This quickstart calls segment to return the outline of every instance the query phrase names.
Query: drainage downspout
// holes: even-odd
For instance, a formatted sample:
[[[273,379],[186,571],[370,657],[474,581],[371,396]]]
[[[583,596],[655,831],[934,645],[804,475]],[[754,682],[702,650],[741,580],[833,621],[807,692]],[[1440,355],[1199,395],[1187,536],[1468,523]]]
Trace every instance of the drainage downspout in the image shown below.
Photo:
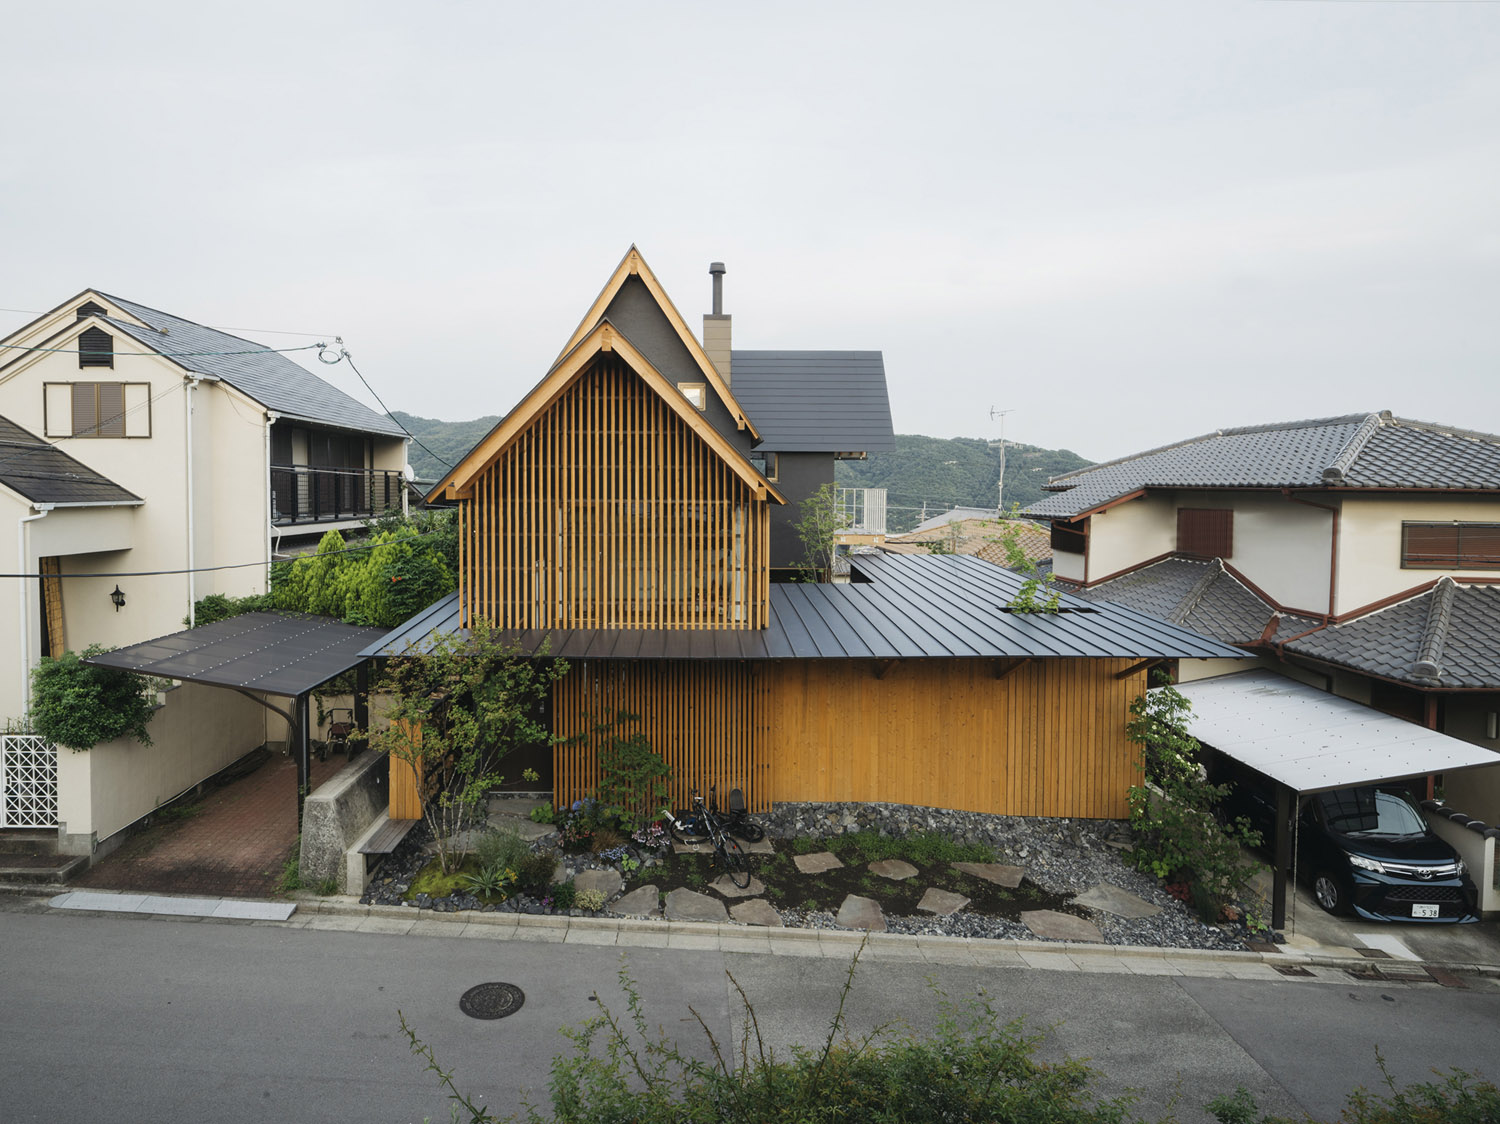
[[[202,380],[198,377],[190,377],[185,398],[186,464],[187,543],[188,612],[187,616],[189,629],[195,627],[196,584],[195,561],[195,516],[194,479],[195,473],[193,431],[193,392]]]
[[[22,689],[20,697],[24,714],[29,712],[30,662],[29,578],[23,576],[18,579],[20,618],[20,646]],[[38,509],[36,514],[19,517],[17,524],[18,560],[17,574],[25,575],[29,572],[27,543],[28,535],[26,524],[45,518],[52,509],[51,505],[36,505]]]
[[[272,458],[271,429],[281,415],[267,410],[265,429],[265,477],[266,527],[266,553],[265,592],[269,593],[271,589],[271,565],[274,559],[273,541],[274,529]]]
[[[1331,512],[1330,568],[1328,608],[1325,617],[1325,624],[1332,623],[1336,608],[1337,573],[1340,521],[1341,510],[1337,507],[1309,500],[1293,495],[1290,489],[1282,488],[1282,494],[1287,500]]]

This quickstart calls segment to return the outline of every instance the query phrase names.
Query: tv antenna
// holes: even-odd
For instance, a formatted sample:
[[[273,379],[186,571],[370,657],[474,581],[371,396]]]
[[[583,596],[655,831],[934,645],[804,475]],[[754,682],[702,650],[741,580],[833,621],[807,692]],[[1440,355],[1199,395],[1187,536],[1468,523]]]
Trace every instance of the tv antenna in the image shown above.
[[[989,442],[989,448],[998,448],[1000,452],[1000,472],[997,484],[997,519],[1004,519],[1003,490],[1004,478],[1006,463],[1006,446],[1004,434],[1005,417],[1015,409],[1009,409],[1001,410],[992,406],[989,411],[990,421],[998,420],[1000,424],[1000,437],[998,442]]]

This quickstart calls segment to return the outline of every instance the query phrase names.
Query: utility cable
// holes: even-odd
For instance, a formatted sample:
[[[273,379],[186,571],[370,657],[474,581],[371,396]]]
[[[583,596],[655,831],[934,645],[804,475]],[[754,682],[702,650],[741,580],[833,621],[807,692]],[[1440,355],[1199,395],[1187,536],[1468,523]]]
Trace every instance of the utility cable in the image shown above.
[[[30,352],[91,355],[108,355],[114,357],[161,357],[174,358],[253,355],[269,353],[286,353],[325,348],[326,344],[316,343],[297,347],[276,349],[263,347],[233,351],[187,351],[181,352],[157,351],[137,353],[98,349],[76,349],[52,348],[23,345],[0,344],[3,348]]]
[[[367,552],[386,546],[394,546],[438,535],[437,531],[426,531],[389,542],[345,547],[341,549],[259,561],[190,568],[146,571],[61,574],[51,573],[0,573],[0,579],[24,579],[47,578],[63,580],[86,579],[109,579],[144,576],[169,576],[266,566],[305,559],[317,559],[351,553]]]
[[[394,415],[358,369],[348,351],[343,346],[342,337],[335,337],[338,348],[337,356],[331,361],[324,358],[325,348],[330,354],[333,350],[319,343],[319,360],[329,366],[345,360],[364,386],[391,420],[397,424],[408,437],[446,468],[451,469],[455,466],[445,458],[438,455],[399,420]]]

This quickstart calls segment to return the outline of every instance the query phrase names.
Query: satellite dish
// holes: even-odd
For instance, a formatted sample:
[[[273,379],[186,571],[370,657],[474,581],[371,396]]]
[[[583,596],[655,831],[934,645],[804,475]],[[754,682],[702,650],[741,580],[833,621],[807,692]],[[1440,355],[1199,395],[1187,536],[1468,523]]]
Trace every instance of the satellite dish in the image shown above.
[[[415,475],[413,468],[409,463],[403,466],[402,472],[404,479],[408,482],[414,481]]]

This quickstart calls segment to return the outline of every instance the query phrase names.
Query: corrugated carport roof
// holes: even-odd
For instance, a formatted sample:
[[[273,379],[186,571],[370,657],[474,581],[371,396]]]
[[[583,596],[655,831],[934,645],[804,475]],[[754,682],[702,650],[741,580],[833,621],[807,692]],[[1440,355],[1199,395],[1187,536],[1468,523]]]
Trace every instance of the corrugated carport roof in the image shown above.
[[[1178,685],[1177,690],[1191,701],[1194,717],[1187,730],[1193,737],[1295,791],[1306,794],[1500,762],[1499,754],[1262,669]]]
[[[1093,605],[1063,593],[1058,614],[1016,614],[1006,609],[1024,579],[979,558],[963,556],[859,556],[850,559],[861,580],[845,584],[771,584],[768,627],[759,630],[563,629],[506,633],[527,654],[539,652],[545,642],[548,654],[570,659],[873,659],[1106,657],[1125,658],[1243,658],[1243,652],[1194,632],[1112,604]],[[458,597],[453,595],[429,607],[364,651],[366,655],[398,655],[411,643],[421,650],[432,633],[459,629]]]
[[[154,676],[295,697],[364,662],[363,650],[384,636],[384,629],[355,627],[331,618],[290,612],[262,612],[246,614],[90,657],[85,662]]]

